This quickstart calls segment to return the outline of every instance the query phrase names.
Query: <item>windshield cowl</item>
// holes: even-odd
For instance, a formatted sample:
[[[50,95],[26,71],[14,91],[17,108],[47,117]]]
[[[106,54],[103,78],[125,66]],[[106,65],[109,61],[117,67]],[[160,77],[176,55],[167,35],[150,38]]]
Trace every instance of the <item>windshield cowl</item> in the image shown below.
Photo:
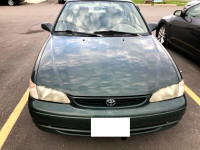
[[[58,36],[69,36],[84,37],[129,37],[142,36],[146,36],[150,34],[147,33],[143,34],[133,33],[113,33],[109,31],[99,31],[92,33],[78,32],[74,32],[70,33],[61,31],[56,31],[58,32],[54,32],[53,35]]]

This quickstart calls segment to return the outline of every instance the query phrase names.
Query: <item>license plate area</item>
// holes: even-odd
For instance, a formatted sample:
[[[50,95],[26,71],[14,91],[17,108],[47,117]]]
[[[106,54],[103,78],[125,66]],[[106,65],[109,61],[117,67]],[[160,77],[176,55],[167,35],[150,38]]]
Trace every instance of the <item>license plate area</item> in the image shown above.
[[[130,118],[126,117],[127,118],[91,118],[91,137],[130,137]]]

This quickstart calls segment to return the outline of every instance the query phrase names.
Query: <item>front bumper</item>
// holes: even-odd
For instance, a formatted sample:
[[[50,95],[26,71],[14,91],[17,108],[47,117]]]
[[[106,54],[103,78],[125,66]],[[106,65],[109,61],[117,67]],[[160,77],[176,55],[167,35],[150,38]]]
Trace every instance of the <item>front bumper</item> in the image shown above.
[[[181,119],[185,111],[186,107],[186,100],[184,96],[171,100],[147,104],[147,105],[135,108],[101,109],[89,109],[71,106],[70,104],[63,104],[40,101],[36,100],[29,96],[29,110],[33,120],[37,127],[43,130],[48,132],[62,134],[71,135],[90,136],[91,134],[90,129],[91,131],[91,118],[94,117],[117,117],[130,117],[130,129],[131,135],[136,134],[148,133],[163,130],[171,127],[177,124]]]

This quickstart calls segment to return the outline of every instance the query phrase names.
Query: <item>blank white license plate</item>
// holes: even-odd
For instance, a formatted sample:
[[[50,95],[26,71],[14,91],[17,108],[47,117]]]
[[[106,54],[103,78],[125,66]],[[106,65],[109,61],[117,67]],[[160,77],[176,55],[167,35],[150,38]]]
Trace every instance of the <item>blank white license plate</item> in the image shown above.
[[[130,137],[130,118],[91,118],[91,137]]]

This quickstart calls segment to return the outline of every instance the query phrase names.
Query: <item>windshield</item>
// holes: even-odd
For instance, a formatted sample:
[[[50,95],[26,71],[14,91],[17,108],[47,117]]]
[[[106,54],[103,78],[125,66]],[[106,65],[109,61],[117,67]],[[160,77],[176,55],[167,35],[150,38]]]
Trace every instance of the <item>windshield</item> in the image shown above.
[[[187,16],[192,17],[200,17],[200,4],[199,4],[195,6],[190,8],[189,10],[188,8],[188,11],[186,13]]]
[[[143,34],[148,33],[147,27],[146,26],[143,20],[135,6],[131,3],[127,2],[118,2],[114,1],[110,2],[104,1],[79,1],[77,2],[68,2],[61,14],[59,18],[55,27],[55,31],[64,31],[68,30],[76,32],[81,32],[92,33],[102,31],[115,31],[132,33],[136,33]]]

